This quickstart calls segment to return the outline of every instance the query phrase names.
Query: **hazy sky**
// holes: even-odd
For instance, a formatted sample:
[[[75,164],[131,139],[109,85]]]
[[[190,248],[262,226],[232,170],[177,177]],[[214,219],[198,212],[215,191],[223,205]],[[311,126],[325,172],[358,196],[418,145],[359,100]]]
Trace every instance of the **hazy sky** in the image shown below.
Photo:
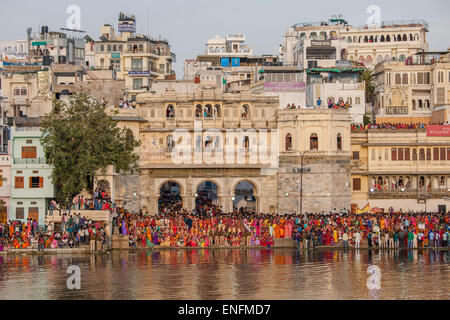
[[[100,26],[108,22],[117,29],[118,15],[120,11],[130,14],[135,14],[137,19],[137,32],[167,38],[177,56],[175,67],[177,78],[183,78],[183,63],[185,59],[194,57],[203,52],[206,41],[217,34],[224,35],[228,33],[244,33],[247,37],[247,43],[252,46],[255,54],[265,54],[278,53],[278,48],[282,41],[286,28],[298,22],[313,22],[325,20],[334,14],[342,14],[349,23],[356,26],[365,24],[368,17],[366,10],[369,5],[378,5],[381,10],[381,20],[424,19],[431,25],[428,39],[432,50],[446,50],[450,45],[450,0],[317,0],[313,1],[273,0],[145,0],[32,0],[1,0],[0,15],[0,40],[12,40],[26,37],[26,27],[33,27],[33,32],[37,31],[40,25],[48,25],[50,30],[58,30],[62,27],[66,27],[66,22],[69,16],[66,12],[68,5],[78,5],[81,9],[81,27],[94,39],[98,39]]]

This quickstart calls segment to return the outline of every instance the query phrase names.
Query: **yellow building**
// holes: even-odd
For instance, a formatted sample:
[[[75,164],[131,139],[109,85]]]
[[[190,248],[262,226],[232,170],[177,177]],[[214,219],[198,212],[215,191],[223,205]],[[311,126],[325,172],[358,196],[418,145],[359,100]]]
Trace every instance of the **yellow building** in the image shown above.
[[[351,136],[352,142],[352,209],[363,208],[368,202],[373,207],[388,209],[392,207],[397,210],[430,210],[435,211],[448,209],[450,193],[450,131],[448,126],[437,126],[426,129],[370,129],[366,131],[354,131]]]

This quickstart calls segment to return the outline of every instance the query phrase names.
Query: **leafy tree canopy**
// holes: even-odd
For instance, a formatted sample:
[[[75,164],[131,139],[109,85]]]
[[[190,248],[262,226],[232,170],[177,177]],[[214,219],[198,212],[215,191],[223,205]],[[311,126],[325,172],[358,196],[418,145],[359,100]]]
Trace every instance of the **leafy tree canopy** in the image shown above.
[[[71,201],[73,197],[85,189],[92,192],[95,176],[100,173],[105,173],[108,166],[113,165],[118,172],[131,173],[138,170],[138,156],[133,150],[140,145],[128,129],[122,129],[117,126],[118,122],[113,120],[104,109],[87,91],[82,90],[69,97],[69,101],[66,103],[60,100],[54,100],[52,112],[45,116],[42,126],[43,136],[41,140],[48,163],[54,167],[50,177],[53,183],[57,186],[59,199]]]
[[[364,81],[365,83],[365,88],[366,102],[373,102],[374,94],[375,90],[374,81],[375,77],[372,69],[367,69],[367,68],[360,74],[359,79],[359,81]]]

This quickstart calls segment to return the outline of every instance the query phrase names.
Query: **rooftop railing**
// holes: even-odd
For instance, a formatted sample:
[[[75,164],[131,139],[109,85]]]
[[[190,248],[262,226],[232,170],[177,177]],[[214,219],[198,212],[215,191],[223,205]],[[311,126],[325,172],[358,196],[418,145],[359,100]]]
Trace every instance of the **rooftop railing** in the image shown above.
[[[16,164],[47,164],[45,158],[13,158],[13,163]]]

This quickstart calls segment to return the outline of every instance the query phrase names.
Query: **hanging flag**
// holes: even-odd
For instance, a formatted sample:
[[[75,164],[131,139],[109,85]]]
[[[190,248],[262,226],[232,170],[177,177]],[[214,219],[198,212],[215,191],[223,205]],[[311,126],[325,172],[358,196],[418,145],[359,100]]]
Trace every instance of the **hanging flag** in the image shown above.
[[[226,85],[227,81],[226,83],[226,79],[227,78],[223,77],[223,84]]]
[[[357,210],[357,214],[366,213],[370,211],[370,205],[369,202],[366,206],[361,209],[359,209]]]

